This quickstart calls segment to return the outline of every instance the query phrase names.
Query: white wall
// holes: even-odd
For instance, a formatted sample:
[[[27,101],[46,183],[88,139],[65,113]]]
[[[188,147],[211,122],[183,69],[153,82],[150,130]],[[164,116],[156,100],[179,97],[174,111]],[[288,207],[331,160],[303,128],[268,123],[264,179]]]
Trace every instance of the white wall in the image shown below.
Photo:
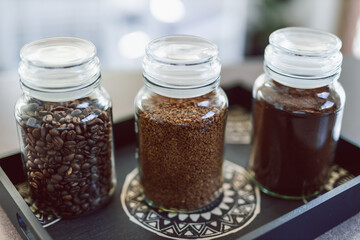
[[[289,5],[288,11],[285,12],[287,19],[295,25],[298,25],[317,29],[333,33],[338,35],[338,24],[340,15],[341,5],[341,0],[294,0]]]

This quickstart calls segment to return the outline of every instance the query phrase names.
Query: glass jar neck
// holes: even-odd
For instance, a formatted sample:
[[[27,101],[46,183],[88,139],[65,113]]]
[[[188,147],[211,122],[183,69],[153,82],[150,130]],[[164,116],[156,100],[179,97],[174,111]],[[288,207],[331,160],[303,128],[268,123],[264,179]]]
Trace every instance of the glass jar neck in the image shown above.
[[[52,38],[44,39],[27,44],[22,49],[20,54],[21,60],[18,68],[21,86],[25,93],[41,100],[57,102],[58,101],[65,101],[86,96],[98,86],[100,81],[100,64],[99,60],[96,56],[96,48],[92,43],[82,39],[74,38]]]
[[[216,45],[204,39],[192,36],[179,35],[177,36],[169,36],[157,39],[149,43],[146,50],[146,55],[143,60],[143,79],[146,86],[156,93],[164,96],[176,98],[189,98],[204,95],[219,86],[221,66],[218,56],[218,50]]]
[[[74,88],[70,89],[65,90],[67,91],[51,89],[53,90],[45,89],[47,90],[32,89],[25,85],[21,82],[21,88],[24,94],[43,101],[54,102],[64,102],[72,100],[77,99],[83,98],[88,96],[93,92],[100,87],[101,76],[99,75],[97,79],[93,81],[88,85],[84,85],[83,87]]]
[[[339,79],[341,71],[341,68],[335,73],[333,75],[321,78],[310,78],[298,77],[291,75],[286,75],[286,73],[280,73],[275,71],[271,68],[265,64],[264,65],[264,70],[267,75],[272,79],[277,82],[283,85],[294,88],[305,89],[313,89],[318,88],[329,85],[333,83]]]
[[[148,78],[144,73],[143,77],[143,81],[146,87],[155,93],[164,96],[174,98],[192,98],[204,95],[210,92],[215,90],[219,86],[220,82],[220,76],[214,81],[207,85],[191,88],[185,88],[167,87],[156,84],[150,80]]]
[[[333,34],[307,28],[290,27],[278,30],[272,33],[269,38],[270,44],[266,47],[264,57],[264,69],[267,74],[276,81],[284,85],[295,88],[301,88],[308,89],[321,87],[329,84],[339,78],[341,70],[342,59],[342,55],[340,51],[341,45],[341,40]]]

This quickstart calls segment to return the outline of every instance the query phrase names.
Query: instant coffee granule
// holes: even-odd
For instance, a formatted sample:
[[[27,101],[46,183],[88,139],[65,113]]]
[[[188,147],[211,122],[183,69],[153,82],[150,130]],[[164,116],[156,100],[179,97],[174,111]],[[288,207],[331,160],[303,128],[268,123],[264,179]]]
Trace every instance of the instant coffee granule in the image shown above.
[[[188,211],[200,209],[216,200],[222,194],[222,170],[224,146],[224,136],[227,112],[227,106],[219,106],[215,91],[202,96],[182,99],[165,97],[154,93],[149,99],[142,100],[142,105],[136,111],[139,146],[139,165],[141,181],[146,198],[151,204],[161,208]]]
[[[19,130],[24,148],[22,157],[27,170],[32,198],[40,209],[50,206],[60,217],[76,217],[96,209],[108,201],[114,187],[112,180],[112,153],[111,108],[103,110],[96,100],[87,98],[77,100],[57,103],[40,101],[32,98],[29,103],[21,108],[22,119],[18,119]]]
[[[259,90],[266,99],[255,99],[253,109],[253,146],[250,161],[250,167],[257,182],[268,191],[288,196],[308,196],[317,192],[324,186],[327,181],[336,146],[336,137],[339,133],[341,114],[338,114],[340,106],[338,95],[332,92],[328,86],[312,89],[296,89],[279,84],[273,81],[271,87],[262,86]]]

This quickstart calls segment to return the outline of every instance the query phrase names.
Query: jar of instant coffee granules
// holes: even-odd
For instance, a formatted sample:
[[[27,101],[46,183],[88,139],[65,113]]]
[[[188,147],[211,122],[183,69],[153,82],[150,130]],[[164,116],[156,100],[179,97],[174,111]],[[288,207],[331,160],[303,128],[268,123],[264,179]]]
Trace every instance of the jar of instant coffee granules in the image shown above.
[[[189,212],[199,210],[214,205],[222,195],[222,171],[225,127],[227,114],[228,102],[225,93],[219,86],[221,66],[218,57],[218,51],[216,45],[204,39],[191,36],[168,36],[153,41],[148,45],[143,63],[144,72],[143,79],[145,85],[136,96],[135,103],[136,127],[138,139],[138,156],[140,177],[146,200],[150,205],[166,210],[182,212]]]
[[[317,194],[328,180],[329,172],[333,159],[337,142],[339,138],[345,99],[345,93],[338,80],[341,70],[342,56],[340,52],[341,44],[340,39],[331,34],[315,30],[303,28],[284,28],[276,31],[269,36],[270,43],[265,50],[264,74],[256,80],[253,90],[253,144],[249,166],[254,178],[264,192],[279,197],[296,199],[309,197]]]
[[[18,125],[22,156],[30,187],[31,196],[39,209],[51,208],[59,217],[77,217],[93,211],[107,203],[114,191],[116,181],[114,169],[114,159],[112,133],[112,114],[111,101],[107,91],[100,86],[100,65],[99,60],[96,56],[96,48],[92,43],[78,38],[50,38],[29,43],[23,47],[20,54],[21,60],[19,67],[20,82],[23,94],[18,100],[15,107],[15,115]]]

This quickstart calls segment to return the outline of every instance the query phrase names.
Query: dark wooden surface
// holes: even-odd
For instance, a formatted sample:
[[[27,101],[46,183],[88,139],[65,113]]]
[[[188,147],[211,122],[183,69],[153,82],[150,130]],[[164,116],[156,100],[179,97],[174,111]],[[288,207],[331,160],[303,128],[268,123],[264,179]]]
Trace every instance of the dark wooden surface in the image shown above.
[[[148,231],[130,221],[128,217],[123,210],[120,201],[120,195],[121,187],[127,174],[136,167],[136,160],[134,155],[135,149],[135,142],[116,150],[116,167],[118,178],[118,185],[113,199],[110,204],[96,213],[82,218],[71,220],[62,220],[46,229],[54,239],[88,239],[89,235],[96,239],[103,237],[107,239],[119,239],[120,236],[126,237],[126,239],[155,239],[162,238]],[[252,223],[242,230],[236,233],[227,236],[219,239],[233,239],[241,236],[277,218],[302,205],[302,201],[289,201],[273,198],[263,194],[261,196],[261,212],[258,216]],[[239,165],[246,166],[249,149],[249,145],[226,145],[225,152],[225,159],[238,163]]]

